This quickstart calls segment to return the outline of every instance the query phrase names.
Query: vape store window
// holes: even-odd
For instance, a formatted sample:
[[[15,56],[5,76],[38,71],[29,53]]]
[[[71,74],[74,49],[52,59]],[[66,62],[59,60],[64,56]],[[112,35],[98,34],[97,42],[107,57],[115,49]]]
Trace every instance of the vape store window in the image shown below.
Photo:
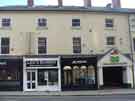
[[[38,71],[38,85],[42,85],[40,86],[45,85],[58,85],[58,70],[45,70],[41,69],[39,70]]]

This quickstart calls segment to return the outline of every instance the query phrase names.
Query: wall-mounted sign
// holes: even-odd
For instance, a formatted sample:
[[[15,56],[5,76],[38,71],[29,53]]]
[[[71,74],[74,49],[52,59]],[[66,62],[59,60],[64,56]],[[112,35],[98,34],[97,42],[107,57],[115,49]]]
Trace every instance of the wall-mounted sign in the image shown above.
[[[57,66],[57,61],[55,60],[29,60],[27,61],[26,62],[26,67],[53,67]]]
[[[111,62],[114,63],[118,63],[120,61],[120,57],[118,56],[111,56]]]
[[[111,54],[110,59],[112,63],[118,63],[120,61],[119,52],[116,50],[112,51]]]
[[[75,59],[73,62],[72,60],[72,64],[84,64],[88,62],[85,60],[78,60],[76,61]]]

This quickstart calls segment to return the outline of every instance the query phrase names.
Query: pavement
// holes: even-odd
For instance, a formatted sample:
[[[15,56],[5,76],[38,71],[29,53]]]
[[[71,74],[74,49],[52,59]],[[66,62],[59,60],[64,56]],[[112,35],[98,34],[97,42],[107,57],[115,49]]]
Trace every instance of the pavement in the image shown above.
[[[99,96],[114,95],[135,95],[135,89],[108,89],[104,90],[96,90],[82,91],[69,91],[55,92],[47,92],[49,91],[45,92],[36,92],[38,91],[32,92],[17,92],[19,91],[15,92],[10,91],[4,92],[0,92],[0,96]]]

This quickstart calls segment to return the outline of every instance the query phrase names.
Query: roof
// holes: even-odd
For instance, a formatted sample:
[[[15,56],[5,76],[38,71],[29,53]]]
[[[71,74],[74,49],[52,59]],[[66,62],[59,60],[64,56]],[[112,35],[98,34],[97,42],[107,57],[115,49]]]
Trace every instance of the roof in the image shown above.
[[[31,7],[27,6],[2,6],[4,7],[0,7],[0,11],[63,11],[67,12],[65,11],[78,12],[98,12],[113,13],[135,13],[135,9],[121,8],[114,8],[100,7],[86,7],[88,8],[81,6],[65,6],[61,7],[57,6],[35,6]]]

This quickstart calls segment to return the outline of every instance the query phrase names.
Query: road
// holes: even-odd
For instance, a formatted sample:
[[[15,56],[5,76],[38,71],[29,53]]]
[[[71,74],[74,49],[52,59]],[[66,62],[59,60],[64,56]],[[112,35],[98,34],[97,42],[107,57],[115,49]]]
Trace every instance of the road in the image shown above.
[[[113,95],[111,96],[0,96],[0,101],[135,101],[135,95]]]

